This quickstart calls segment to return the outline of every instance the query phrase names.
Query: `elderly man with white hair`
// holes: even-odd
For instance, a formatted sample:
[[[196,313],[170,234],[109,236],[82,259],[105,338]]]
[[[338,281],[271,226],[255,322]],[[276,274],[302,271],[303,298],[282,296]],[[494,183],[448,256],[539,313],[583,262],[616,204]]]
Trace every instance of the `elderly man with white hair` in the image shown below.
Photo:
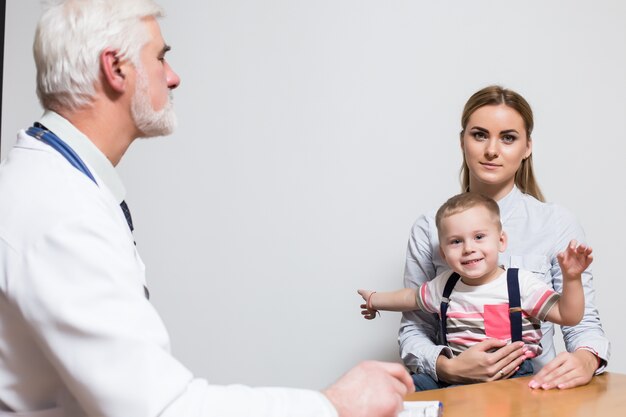
[[[241,385],[217,386],[195,376],[170,354],[168,332],[148,298],[144,267],[133,239],[131,215],[124,201],[125,189],[114,168],[135,139],[169,134],[176,124],[170,93],[181,81],[164,57],[170,48],[165,42],[157,20],[164,12],[151,0],[64,0],[48,4],[38,24],[34,45],[37,74],[37,92],[46,113],[31,127],[19,133],[17,142],[0,168],[0,417],[70,417],[86,416],[141,417],[205,416],[260,417],[392,417],[401,410],[403,397],[414,385],[402,365],[369,361],[356,366],[323,392],[283,388],[253,388]]]

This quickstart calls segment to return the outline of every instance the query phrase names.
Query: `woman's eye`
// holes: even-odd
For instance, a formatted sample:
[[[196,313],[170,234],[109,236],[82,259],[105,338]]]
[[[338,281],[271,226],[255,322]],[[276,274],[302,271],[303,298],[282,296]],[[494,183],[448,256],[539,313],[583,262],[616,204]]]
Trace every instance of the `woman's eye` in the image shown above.
[[[483,140],[487,138],[486,134],[484,132],[480,131],[476,131],[472,133],[473,137],[478,140]]]
[[[513,143],[517,138],[515,136],[511,135],[505,135],[502,137],[502,141],[506,143]]]

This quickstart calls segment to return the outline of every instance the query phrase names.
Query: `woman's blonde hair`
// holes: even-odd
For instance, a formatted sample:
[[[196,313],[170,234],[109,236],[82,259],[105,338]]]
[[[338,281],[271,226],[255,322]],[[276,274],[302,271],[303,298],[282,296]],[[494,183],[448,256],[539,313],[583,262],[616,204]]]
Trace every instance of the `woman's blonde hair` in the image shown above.
[[[516,92],[497,85],[493,85],[484,88],[472,95],[466,103],[463,111],[461,120],[462,130],[460,134],[462,139],[470,117],[476,110],[484,106],[491,105],[505,105],[517,111],[523,119],[527,134],[527,140],[531,141],[531,134],[534,126],[532,109],[526,100]],[[524,193],[529,194],[541,201],[546,201],[535,178],[531,154],[527,158],[523,159],[520,166],[515,175],[515,185]],[[470,191],[469,186],[469,169],[463,153],[463,162],[460,173],[462,188],[464,192]]]

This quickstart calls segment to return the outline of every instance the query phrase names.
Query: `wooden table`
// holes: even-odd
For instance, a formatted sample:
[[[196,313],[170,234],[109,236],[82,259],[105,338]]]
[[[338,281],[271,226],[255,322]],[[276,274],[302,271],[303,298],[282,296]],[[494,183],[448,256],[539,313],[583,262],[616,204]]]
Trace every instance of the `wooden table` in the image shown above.
[[[531,390],[527,385],[532,377],[527,377],[447,388],[409,394],[405,401],[429,401],[435,400],[443,402],[443,417],[472,417],[476,416],[495,417],[576,417],[626,417],[626,374],[606,373],[593,378],[592,382],[586,386],[565,390]]]

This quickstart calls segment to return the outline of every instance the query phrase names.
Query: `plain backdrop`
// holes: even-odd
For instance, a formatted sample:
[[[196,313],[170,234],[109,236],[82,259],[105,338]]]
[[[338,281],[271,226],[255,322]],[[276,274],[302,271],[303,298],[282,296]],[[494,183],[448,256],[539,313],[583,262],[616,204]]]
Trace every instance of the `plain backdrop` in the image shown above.
[[[614,351],[608,370],[626,373],[626,334],[619,325],[626,284],[622,268],[626,245],[624,166],[626,132],[626,2],[619,0],[575,1],[275,0],[161,1],[169,15],[162,22],[163,35],[173,48],[167,59],[183,80],[174,95],[180,126],[172,137],[137,141],[118,167],[127,187],[138,247],[146,265],[152,300],[171,332],[174,354],[196,374],[213,382],[322,388],[362,359],[399,360],[397,344],[398,313],[384,313],[380,319],[368,323],[359,315],[357,287],[387,290],[401,287],[408,230],[418,215],[438,206],[458,190],[460,111],[473,91],[495,82],[523,93],[535,110],[534,155],[538,178],[548,200],[562,204],[577,214],[595,251],[594,271],[597,303]],[[8,0],[2,124],[2,156],[12,146],[16,131],[32,123],[42,112],[36,99],[31,44],[40,9],[37,0]]]

